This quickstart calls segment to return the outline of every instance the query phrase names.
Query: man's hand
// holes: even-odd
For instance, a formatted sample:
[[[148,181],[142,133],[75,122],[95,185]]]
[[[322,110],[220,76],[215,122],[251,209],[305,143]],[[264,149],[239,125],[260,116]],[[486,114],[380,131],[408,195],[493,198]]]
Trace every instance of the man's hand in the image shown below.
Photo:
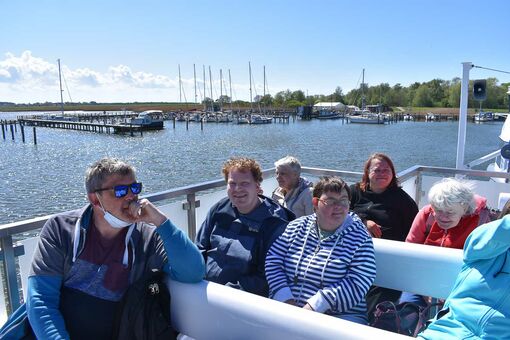
[[[366,222],[367,228],[371,235],[376,238],[380,238],[382,235],[381,226],[371,220],[367,220]]]
[[[140,200],[131,202],[129,206],[129,210],[135,222],[144,222],[152,224],[158,227],[166,221],[167,217],[147,199],[142,199]]]

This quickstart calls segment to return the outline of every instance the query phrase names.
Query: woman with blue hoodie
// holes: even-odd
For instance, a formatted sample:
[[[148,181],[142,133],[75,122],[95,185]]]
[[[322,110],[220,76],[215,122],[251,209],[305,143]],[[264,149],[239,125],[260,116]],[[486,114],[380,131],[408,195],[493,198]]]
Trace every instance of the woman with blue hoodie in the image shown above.
[[[510,339],[510,215],[503,218],[476,228],[467,239],[464,248],[464,264],[455,284],[443,308],[425,331],[418,336],[425,339]]]

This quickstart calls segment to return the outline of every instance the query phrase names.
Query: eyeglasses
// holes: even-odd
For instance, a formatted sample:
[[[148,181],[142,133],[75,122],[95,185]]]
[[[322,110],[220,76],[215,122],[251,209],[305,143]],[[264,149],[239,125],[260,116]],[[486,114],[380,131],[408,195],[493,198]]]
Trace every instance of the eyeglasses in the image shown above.
[[[389,168],[385,168],[381,169],[370,169],[369,172],[373,174],[387,174],[391,173],[391,169]]]
[[[135,196],[141,192],[142,188],[142,183],[140,182],[135,182],[128,185],[118,185],[111,188],[104,188],[96,190],[95,192],[98,192],[110,190],[114,190],[115,197],[117,198],[121,198],[127,195],[130,189]]]
[[[350,206],[350,201],[347,199],[343,199],[339,200],[332,198],[329,198],[325,199],[317,199],[320,201],[325,205],[328,206],[336,206],[340,207],[347,208]]]

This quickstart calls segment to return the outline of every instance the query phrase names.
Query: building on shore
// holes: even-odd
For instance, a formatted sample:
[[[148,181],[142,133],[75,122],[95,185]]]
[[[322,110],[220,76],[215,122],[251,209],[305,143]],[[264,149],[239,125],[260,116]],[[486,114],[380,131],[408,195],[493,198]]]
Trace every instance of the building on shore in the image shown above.
[[[331,111],[341,112],[345,111],[346,105],[340,102],[317,102],[313,107],[314,111],[330,110]]]

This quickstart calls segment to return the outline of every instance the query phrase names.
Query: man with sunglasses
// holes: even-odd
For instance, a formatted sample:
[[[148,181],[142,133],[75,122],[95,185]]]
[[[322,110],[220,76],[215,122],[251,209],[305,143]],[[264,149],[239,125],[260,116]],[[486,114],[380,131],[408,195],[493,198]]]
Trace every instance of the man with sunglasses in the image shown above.
[[[203,259],[197,248],[165,215],[146,199],[137,199],[142,189],[142,183],[136,181],[135,168],[119,159],[103,158],[89,167],[86,173],[86,187],[89,204],[81,209],[55,215],[47,221],[41,232],[39,244],[36,249],[28,281],[27,311],[31,326],[38,339],[110,339],[115,331],[114,327],[116,312],[120,301],[128,287],[150,270],[157,269],[164,271],[173,279],[183,282],[198,282],[203,278],[205,269]]]

